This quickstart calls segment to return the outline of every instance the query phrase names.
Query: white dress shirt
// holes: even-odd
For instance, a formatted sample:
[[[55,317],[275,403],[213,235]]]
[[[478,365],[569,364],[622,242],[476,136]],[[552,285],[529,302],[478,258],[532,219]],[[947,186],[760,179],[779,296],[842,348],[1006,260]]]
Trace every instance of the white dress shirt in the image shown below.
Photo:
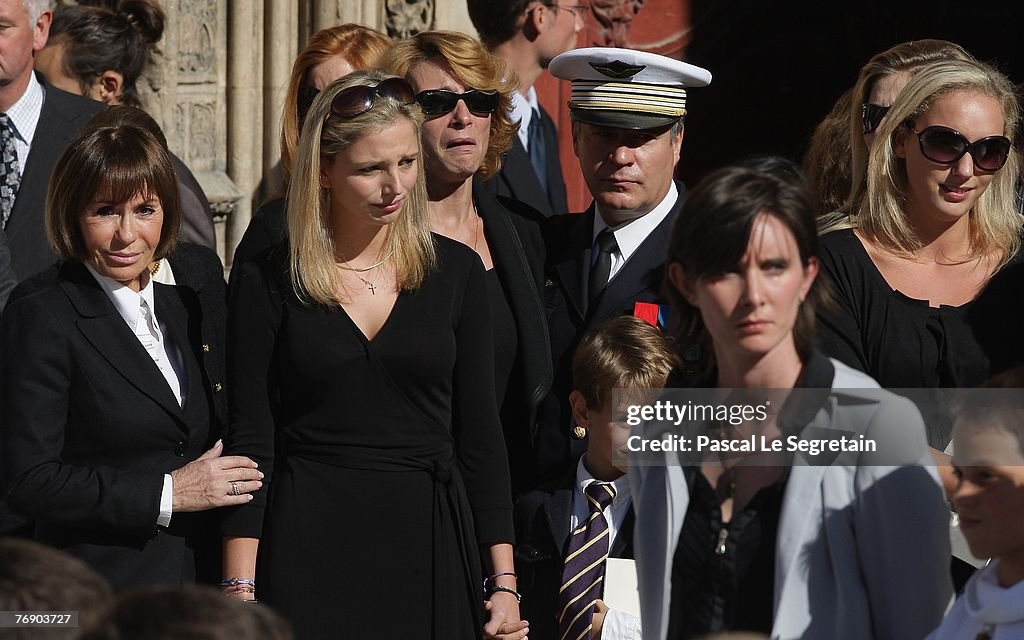
[[[604,516],[609,528],[609,550],[614,545],[615,539],[631,506],[630,488],[625,475],[610,483],[615,488],[615,497],[610,505],[604,511]],[[610,609],[606,614],[602,630],[602,639],[607,640],[642,640],[641,619],[619,610]],[[585,497],[585,490],[592,482],[597,482],[586,468],[583,457],[581,457],[577,466],[575,489],[573,493],[570,524],[570,531],[574,531],[589,515],[589,505]]]
[[[611,228],[619,250],[611,254],[611,266],[609,274],[609,282],[614,277],[650,234],[668,215],[676,203],[678,196],[678,192],[674,182],[670,182],[669,190],[664,198],[655,208],[645,215],[627,221],[615,227],[609,227],[599,206],[595,201],[595,212],[592,235],[592,248],[599,234],[606,228]],[[592,255],[592,259],[596,260],[596,250]]]
[[[96,280],[133,333],[145,349],[162,374],[179,405],[183,406],[186,399],[186,372],[181,353],[166,330],[166,325],[161,323],[156,315],[153,279],[149,278],[139,293],[112,279],[101,275],[89,264],[84,264]],[[173,503],[173,481],[170,474],[165,474],[160,503],[160,512],[156,524],[167,527],[170,523]]]
[[[512,111],[511,120],[514,122],[518,120],[520,124],[517,134],[522,145],[527,152],[529,151],[529,137],[528,132],[535,110],[539,113],[540,108],[535,89],[531,86],[524,95],[518,91],[513,91],[512,102]]]
[[[18,160],[18,167],[19,175],[23,175],[30,149],[36,130],[44,100],[44,90],[32,72],[27,88],[24,93],[6,112],[11,122],[14,132],[14,142]]]

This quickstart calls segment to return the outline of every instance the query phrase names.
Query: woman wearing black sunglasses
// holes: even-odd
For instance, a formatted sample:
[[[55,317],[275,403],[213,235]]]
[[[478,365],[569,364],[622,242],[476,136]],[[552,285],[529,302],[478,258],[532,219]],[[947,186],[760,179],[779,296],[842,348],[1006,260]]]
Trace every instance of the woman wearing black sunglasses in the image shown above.
[[[817,214],[823,215],[846,210],[845,205],[850,197],[852,184],[863,185],[866,172],[868,151],[874,139],[875,132],[895,98],[916,70],[925,65],[944,60],[973,60],[972,56],[957,44],[943,40],[924,39],[901,43],[875,55],[861,68],[855,85],[837,101],[832,111],[818,126],[810,142],[804,164],[808,185],[814,197]]]
[[[523,203],[495,196],[478,183],[496,173],[516,134],[517,124],[509,121],[515,80],[502,61],[482,48],[479,42],[462,33],[436,31],[422,33],[396,44],[382,62],[382,67],[407,79],[414,88],[426,119],[422,132],[431,228],[474,249],[487,269],[488,296],[495,327],[495,383],[509,455],[514,493],[518,494],[536,482],[530,444],[537,406],[551,385],[552,371],[545,315],[542,302],[544,249],[536,221],[542,216]]]
[[[439,640],[479,638],[485,621],[482,575],[491,575],[488,625],[512,625],[522,635],[515,589],[497,581],[514,575],[508,469],[492,385],[479,383],[493,377],[492,332],[484,273],[476,254],[457,242],[430,233],[420,150],[421,111],[406,80],[376,72],[355,72],[327,86],[313,102],[300,140],[288,196],[288,240],[240,266],[230,303],[229,392],[232,425],[225,444],[230,452],[250,451],[264,474],[264,490],[225,519],[225,590],[237,598],[266,600],[292,623],[299,638],[430,638]]]
[[[886,388],[974,387],[990,375],[990,358],[978,344],[978,328],[969,322],[969,309],[994,274],[1014,259],[1021,244],[1021,219],[1016,210],[1014,191],[1019,159],[1012,145],[1020,112],[1014,88],[1002,74],[984,63],[958,60],[934,63],[918,70],[901,91],[878,128],[868,161],[864,188],[855,189],[849,212],[824,228],[822,266],[836,287],[836,308],[821,312],[825,352],[872,375]],[[929,424],[931,446],[942,451],[948,442],[948,429]]]

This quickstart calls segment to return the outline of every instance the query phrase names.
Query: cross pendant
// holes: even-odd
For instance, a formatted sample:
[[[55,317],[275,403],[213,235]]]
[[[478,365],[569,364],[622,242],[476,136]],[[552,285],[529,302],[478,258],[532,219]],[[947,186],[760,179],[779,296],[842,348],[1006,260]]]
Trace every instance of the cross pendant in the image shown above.
[[[372,295],[375,295],[375,287],[374,283],[370,282],[367,283],[368,288],[371,292]]]

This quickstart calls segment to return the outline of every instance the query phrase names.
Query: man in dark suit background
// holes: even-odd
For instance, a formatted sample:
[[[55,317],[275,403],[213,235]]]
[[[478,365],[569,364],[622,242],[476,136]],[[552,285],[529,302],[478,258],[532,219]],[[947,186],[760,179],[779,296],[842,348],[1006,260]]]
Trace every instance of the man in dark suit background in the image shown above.
[[[611,317],[630,313],[658,322],[663,269],[671,227],[684,197],[685,187],[672,179],[680,157],[686,101],[686,88],[706,86],[712,78],[707,70],[656,54],[613,48],[592,48],[566,52],[552,61],[551,72],[557,77],[573,80],[571,107],[574,150],[594,201],[586,213],[547,220],[546,239],[548,258],[545,290],[555,381],[541,408],[539,427],[533,440],[540,480],[558,476],[582,454],[583,444],[570,438],[584,436],[574,427],[567,397],[572,388],[571,355],[584,332]]]
[[[33,73],[33,55],[45,46],[52,17],[49,0],[0,0],[0,20],[8,25],[0,42],[0,150],[0,214],[11,256],[11,267],[20,281],[46,268],[57,259],[48,245],[43,228],[46,190],[50,174],[59,155],[70,140],[92,115],[102,108],[102,104],[55,89]]]
[[[494,193],[524,202],[548,217],[568,212],[564,180],[559,160],[558,137],[553,120],[540,105],[533,84],[554,57],[575,47],[578,33],[582,30],[584,5],[563,0],[512,0],[505,2],[490,0],[467,0],[469,14],[484,46],[503,60],[519,79],[519,89],[514,95],[512,121],[520,121],[520,130],[498,173],[483,185]]]

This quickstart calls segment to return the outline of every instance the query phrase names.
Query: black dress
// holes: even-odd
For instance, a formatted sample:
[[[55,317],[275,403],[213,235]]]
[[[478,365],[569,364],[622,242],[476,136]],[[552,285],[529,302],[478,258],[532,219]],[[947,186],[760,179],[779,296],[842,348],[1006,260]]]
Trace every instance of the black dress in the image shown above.
[[[494,396],[491,325],[483,267],[475,253],[454,241],[435,235],[440,265],[417,290],[401,292],[387,321],[371,342],[342,309],[304,305],[295,297],[286,274],[287,249],[281,244],[242,266],[231,295],[229,373],[232,426],[226,446],[231,453],[253,456],[265,473],[264,486],[252,502],[226,515],[224,535],[261,537],[257,567],[258,596],[283,614],[294,626],[298,638],[479,638],[483,618],[478,546],[512,541],[508,470]]]
[[[974,387],[989,375],[989,357],[979,345],[968,321],[968,312],[971,305],[931,307],[927,301],[910,298],[889,286],[852,230],[846,229],[827,234],[821,238],[821,267],[835,288],[833,309],[820,309],[818,315],[822,352],[873,376],[884,388]]]

